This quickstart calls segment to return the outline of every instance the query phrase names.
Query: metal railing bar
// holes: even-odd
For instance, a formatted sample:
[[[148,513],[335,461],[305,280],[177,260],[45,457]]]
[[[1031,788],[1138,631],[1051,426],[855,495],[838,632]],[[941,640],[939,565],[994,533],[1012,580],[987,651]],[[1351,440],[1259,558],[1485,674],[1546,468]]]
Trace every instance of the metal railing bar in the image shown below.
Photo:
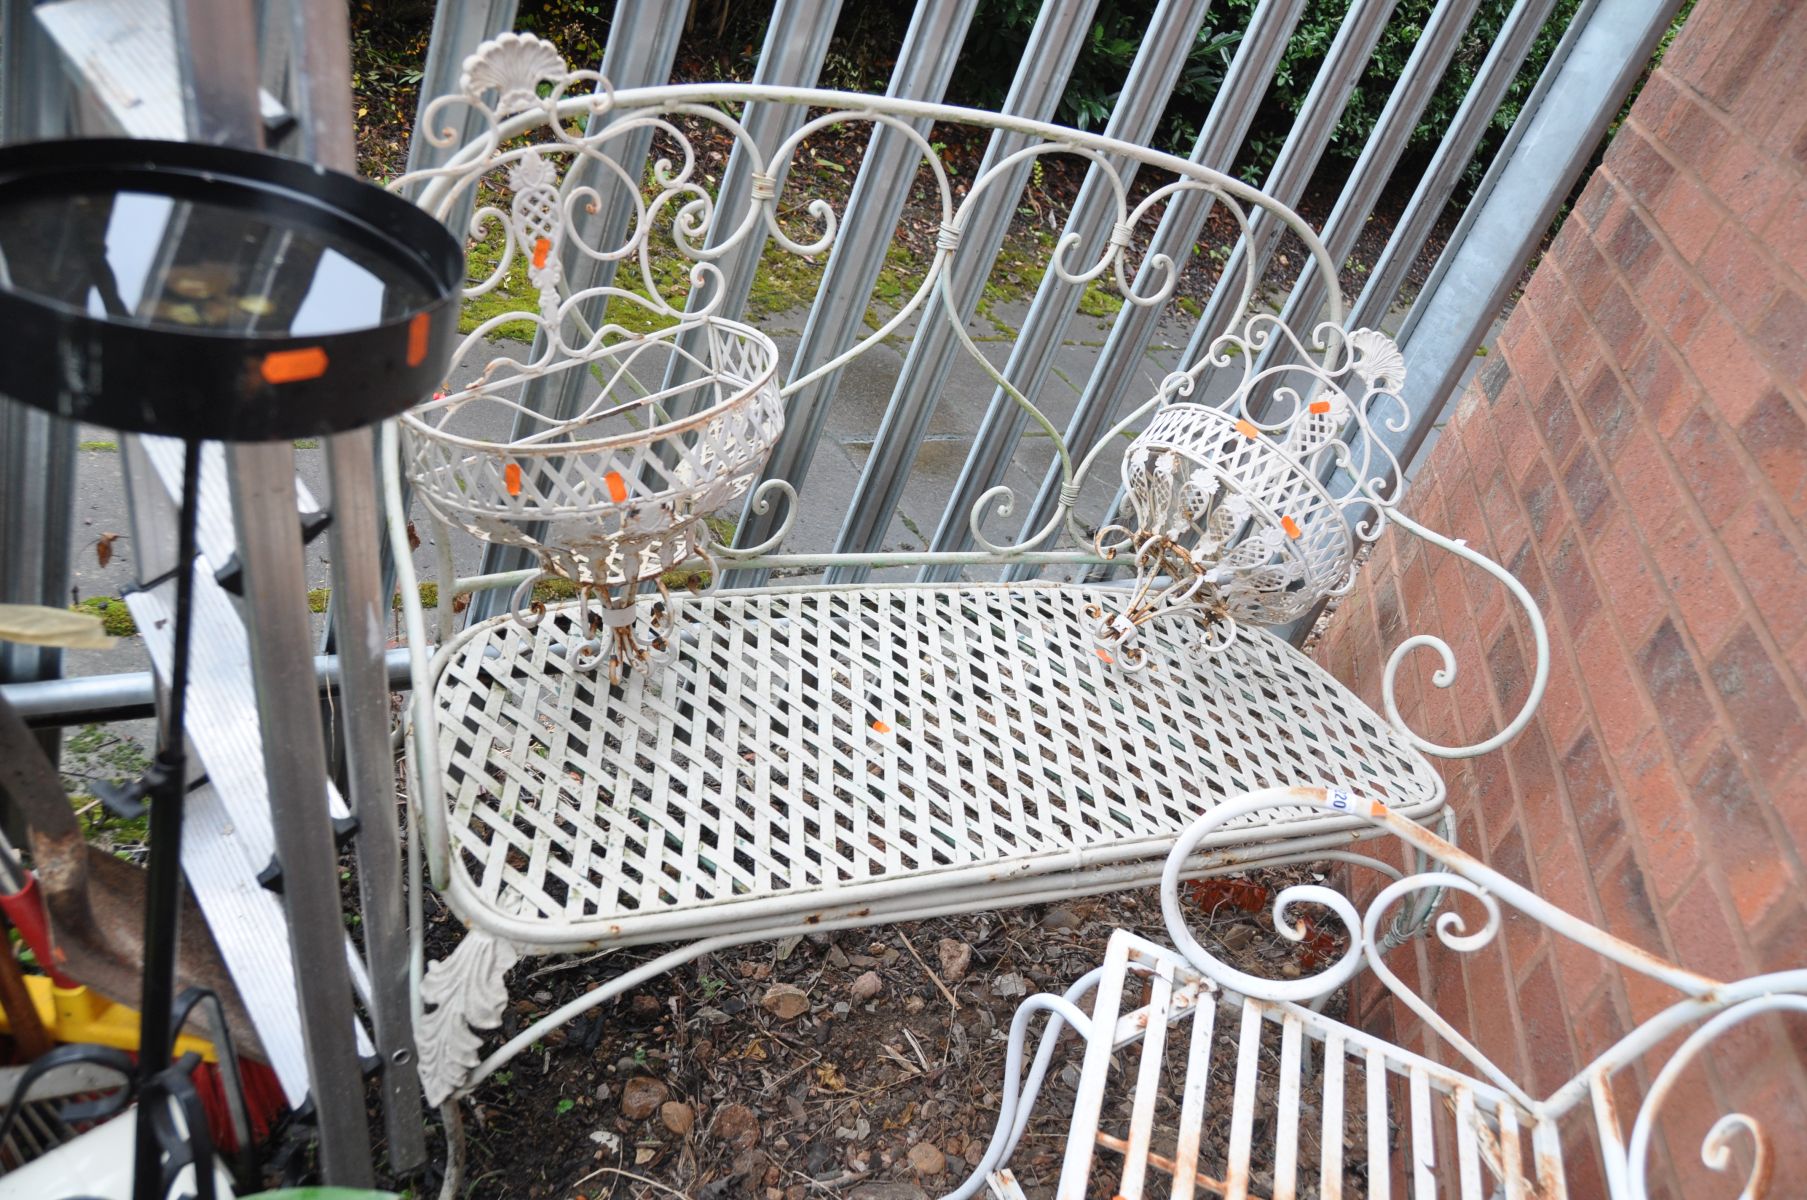
[[[1339,266],[1348,258],[1446,69],[1478,5],[1478,0],[1444,0],[1433,12],[1396,83],[1320,235]],[[1302,333],[1315,326],[1328,284],[1312,261],[1301,274],[1281,311],[1281,321]],[[1291,347],[1281,339],[1270,343],[1258,362],[1257,371],[1272,368]]]
[[[1532,41],[1554,7],[1556,0],[1518,0],[1507,18],[1413,194],[1352,309],[1351,324],[1356,328],[1373,324],[1394,302],[1410,269],[1447,204],[1487,128],[1530,49]]]
[[[1120,93],[1105,135],[1142,144],[1150,139],[1209,7],[1205,0],[1165,0],[1157,10]],[[1001,386],[993,392],[988,408],[929,546],[938,551],[963,550],[972,540],[969,518],[974,504],[1002,478],[1029,418]],[[1039,394],[1086,285],[1067,282],[1052,268],[1045,273],[1003,373],[1026,396]],[[1115,181],[1107,177],[1107,168],[1095,163],[1087,172],[1062,234],[1062,241],[1073,242],[1067,261],[1090,264],[1103,248],[1113,212],[1107,201],[1119,180],[1126,187],[1140,165],[1132,160],[1117,164]],[[959,574],[951,567],[929,567],[920,574],[923,581],[950,582]]]
[[[920,160],[919,147],[900,130],[880,125],[873,130],[802,336],[785,376],[788,384],[850,348],[863,327],[863,319]],[[944,95],[978,0],[925,0],[916,8],[886,95],[935,101]],[[786,427],[758,481],[783,478],[800,490],[821,437],[841,373],[837,370],[792,394],[786,404]],[[757,545],[771,537],[782,517],[775,507],[762,513],[751,507],[757,484],[741,514],[735,541],[743,545]],[[756,586],[764,580],[764,571],[754,568],[729,572],[728,586]],[[927,135],[928,122],[913,122],[918,133]]]
[[[945,309],[925,314],[907,354],[835,544],[836,551],[867,554],[880,548],[957,356],[960,342],[946,325]],[[1050,121],[1088,33],[1097,0],[1047,0],[1031,33],[1002,111],[1036,120]],[[949,264],[948,290],[957,319],[965,324],[976,310],[1033,167],[1024,162],[996,184],[992,195],[970,213],[962,234],[960,251]],[[1025,135],[995,131],[974,177],[982,178],[1013,153],[1031,143]],[[868,567],[850,566],[830,570],[829,582],[858,583],[869,575]]]
[[[156,715],[157,684],[151,672],[145,671],[1,684],[0,693],[32,728],[51,728],[142,719]],[[337,694],[341,686],[340,659],[335,655],[314,656],[312,671],[320,695]],[[383,661],[384,678],[390,691],[406,690],[409,684],[406,648],[386,650]]]
[[[1295,208],[1319,163],[1350,96],[1365,69],[1397,0],[1358,0],[1350,8],[1303,103],[1301,111],[1261,189],[1286,208]],[[1251,235],[1240,240],[1224,269],[1224,280],[1240,277],[1252,261],[1257,278],[1264,272],[1282,228],[1264,209],[1254,215]],[[1231,310],[1235,295],[1221,286],[1212,295],[1186,349],[1183,362],[1202,360],[1212,343],[1243,314]]]

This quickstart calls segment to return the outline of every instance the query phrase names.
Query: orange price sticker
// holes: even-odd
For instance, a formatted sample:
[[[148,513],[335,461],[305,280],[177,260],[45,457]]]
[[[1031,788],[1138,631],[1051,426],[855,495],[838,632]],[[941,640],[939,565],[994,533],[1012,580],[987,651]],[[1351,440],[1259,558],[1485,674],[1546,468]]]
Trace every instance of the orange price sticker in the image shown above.
[[[314,379],[324,374],[328,365],[328,356],[322,347],[315,346],[292,350],[272,352],[264,356],[260,369],[261,377],[269,384],[277,385]]]
[[[611,498],[615,503],[622,503],[627,499],[628,489],[622,476],[617,471],[610,471],[605,475],[604,480]]]
[[[1309,406],[1309,412],[1313,414],[1326,414],[1330,412],[1331,408],[1331,403],[1325,399],[1312,402]]]
[[[871,727],[876,733],[885,734],[891,732],[891,727],[883,721],[875,719],[871,723]]]
[[[1290,515],[1284,515],[1281,519],[1281,525],[1289,538],[1296,539],[1303,535],[1300,527]]]
[[[1248,439],[1256,439],[1259,435],[1259,431],[1252,423],[1245,419],[1239,419],[1235,425],[1236,430]]]
[[[1095,652],[1100,659],[1106,664],[1110,664],[1114,663],[1114,659],[1109,653],[1102,649],[1096,649]]]
[[[532,261],[535,269],[543,269],[546,264],[552,244],[547,237],[540,237],[535,242]]]
[[[408,330],[407,363],[410,367],[418,366],[425,358],[427,353],[431,326],[431,315],[426,312],[421,312],[410,321]]]
[[[522,474],[521,467],[516,463],[508,463],[505,468],[504,476],[506,489],[511,496],[519,496],[522,489]]]

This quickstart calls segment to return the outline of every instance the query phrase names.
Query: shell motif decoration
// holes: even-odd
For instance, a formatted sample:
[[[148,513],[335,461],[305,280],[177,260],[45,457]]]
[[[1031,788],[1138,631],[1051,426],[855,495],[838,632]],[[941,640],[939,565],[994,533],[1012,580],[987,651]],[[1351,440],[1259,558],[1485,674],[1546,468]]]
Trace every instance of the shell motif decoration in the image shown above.
[[[474,101],[492,89],[498,94],[494,109],[499,116],[508,117],[540,104],[538,89],[541,84],[563,78],[569,70],[565,60],[553,44],[530,33],[508,32],[486,43],[464,61],[460,80],[461,92]]]
[[[1405,386],[1406,364],[1402,353],[1392,338],[1377,330],[1363,328],[1347,333],[1346,338],[1352,357],[1350,369],[1364,381],[1373,392],[1396,393]]]

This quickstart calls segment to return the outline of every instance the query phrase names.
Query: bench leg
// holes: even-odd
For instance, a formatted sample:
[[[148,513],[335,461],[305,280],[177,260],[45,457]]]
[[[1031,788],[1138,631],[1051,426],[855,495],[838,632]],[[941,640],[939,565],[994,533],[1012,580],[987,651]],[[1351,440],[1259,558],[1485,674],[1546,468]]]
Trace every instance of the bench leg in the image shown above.
[[[646,981],[713,951],[764,938],[765,934],[720,936],[683,944],[604,983],[545,1016],[485,1058],[481,1056],[482,1031],[499,1026],[507,1000],[505,975],[523,956],[523,947],[480,930],[471,930],[448,957],[428,965],[420,989],[422,1004],[430,1007],[417,1023],[422,1085],[428,1101],[440,1107],[447,1143],[447,1170],[440,1195],[443,1200],[452,1200],[461,1193],[464,1162],[463,1126],[460,1101],[480,1083],[549,1032]]]
[[[443,1104],[461,1090],[481,1057],[481,1031],[499,1025],[507,1002],[505,975],[521,958],[521,947],[479,930],[471,930],[448,957],[428,965],[420,987],[422,1003],[429,1008],[421,1018],[419,1037],[421,1081],[428,1102],[435,1105]]]

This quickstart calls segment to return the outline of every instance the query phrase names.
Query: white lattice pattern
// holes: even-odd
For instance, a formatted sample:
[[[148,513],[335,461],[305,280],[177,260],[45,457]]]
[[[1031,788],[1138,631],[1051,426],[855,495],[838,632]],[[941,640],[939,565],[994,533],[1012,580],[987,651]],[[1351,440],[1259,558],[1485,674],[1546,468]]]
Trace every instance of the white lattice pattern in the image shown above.
[[[1442,803],[1439,777],[1379,717],[1302,655],[1265,634],[1252,633],[1218,657],[1168,656],[1127,680],[1086,645],[1084,608],[1112,590],[1034,585],[766,590],[677,599],[675,653],[658,671],[636,671],[618,686],[569,664],[563,644],[583,636],[565,605],[530,633],[504,617],[472,628],[444,651],[434,694],[457,886],[484,909],[543,927],[547,942],[650,937],[685,919],[696,929],[717,905],[755,903],[718,918],[743,920],[759,908],[790,912],[957,885],[962,871],[984,880],[1067,872],[1088,864],[1159,859],[1172,837],[1204,809],[1255,786],[1309,782],[1387,795],[1406,813],[1425,817]],[[1237,826],[1223,844],[1272,846],[1344,826],[1302,809]]]

